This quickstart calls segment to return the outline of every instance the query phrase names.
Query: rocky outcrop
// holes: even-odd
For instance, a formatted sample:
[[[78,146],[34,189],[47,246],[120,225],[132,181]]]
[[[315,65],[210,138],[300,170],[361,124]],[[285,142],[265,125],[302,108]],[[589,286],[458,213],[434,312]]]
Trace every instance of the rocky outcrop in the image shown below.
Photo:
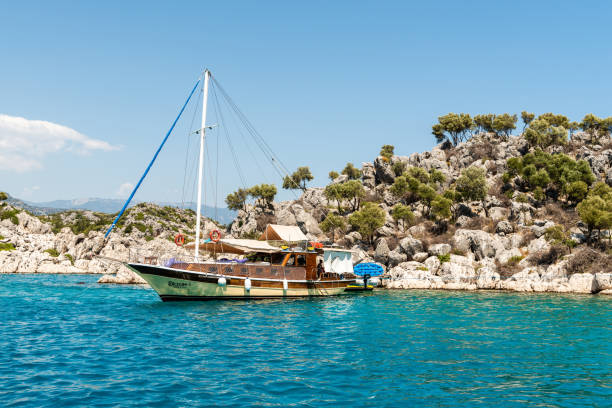
[[[114,230],[109,239],[104,239],[104,228],[97,228],[86,233],[74,233],[69,226],[54,232],[51,224],[24,211],[17,213],[17,224],[7,218],[0,222],[0,234],[2,241],[10,243],[14,249],[8,250],[0,250],[0,273],[93,274],[104,274],[100,281],[107,283],[143,283],[145,282],[122,264],[141,254],[163,258],[187,256],[185,249],[177,247],[174,243],[174,231],[167,227],[172,220],[163,219],[163,214],[169,213],[171,210],[151,205],[141,205],[125,215],[125,222]],[[193,214],[187,210],[172,209],[173,220],[184,219],[184,224],[178,223],[176,229],[186,232],[192,228],[190,224]],[[86,219],[90,221],[97,219],[91,212],[72,212],[61,220],[67,224]],[[207,219],[203,226],[206,231],[219,228]],[[162,223],[166,225],[166,229],[158,225]]]

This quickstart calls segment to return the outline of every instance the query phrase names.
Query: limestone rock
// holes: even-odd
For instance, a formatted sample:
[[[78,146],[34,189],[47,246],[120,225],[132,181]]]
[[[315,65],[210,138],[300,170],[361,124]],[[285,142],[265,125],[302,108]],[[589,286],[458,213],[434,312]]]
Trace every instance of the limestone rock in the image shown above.
[[[457,229],[453,237],[453,247],[463,252],[472,252],[478,260],[489,257],[493,258],[497,252],[503,251],[505,248],[504,242],[499,237],[480,230],[475,230]]]
[[[391,168],[390,163],[386,161],[381,155],[374,160],[374,165],[376,180],[380,183],[391,184],[395,181],[395,176]]]
[[[489,216],[492,220],[497,221],[506,220],[508,219],[509,211],[507,208],[503,207],[493,207],[489,209]]]
[[[388,263],[390,250],[387,243],[386,239],[382,238],[378,241],[375,252],[374,259],[378,262],[386,264]]]
[[[441,276],[445,283],[453,282],[454,283],[464,283],[475,284],[476,280],[476,274],[471,260],[467,257],[456,255],[450,255],[450,261],[442,263],[437,275]]]
[[[410,236],[404,238],[399,242],[399,246],[404,253],[411,257],[416,253],[420,252],[424,252],[424,248],[422,242],[419,240]]]
[[[577,273],[572,275],[569,279],[569,285],[572,292],[577,293],[592,293],[598,291],[598,285],[594,275],[587,273]]]
[[[405,253],[402,253],[397,250],[390,251],[388,254],[388,263],[390,268],[391,268],[397,265],[406,261],[407,261],[408,257]]]
[[[436,256],[432,256],[427,258],[424,262],[425,266],[433,273],[436,274],[439,269],[441,265],[441,263],[438,257]]]
[[[430,255],[426,252],[417,252],[412,256],[412,260],[419,262],[422,262],[426,260],[429,256]]]
[[[544,237],[540,237],[540,238],[532,240],[529,244],[527,248],[528,252],[531,254],[536,252],[543,251],[550,249],[550,245],[546,240]]]
[[[122,266],[119,270],[114,276],[110,274],[104,275],[98,280],[98,283],[123,284],[146,284],[146,281],[139,276],[128,268]]]
[[[451,250],[451,246],[448,244],[443,243],[439,244],[435,244],[430,246],[429,245],[428,252],[431,255],[444,255],[449,254]]]
[[[597,291],[610,290],[612,289],[612,273],[606,273],[600,272],[602,273],[597,273],[595,274],[595,278],[597,289]]]
[[[492,267],[486,266],[478,269],[477,274],[476,285],[478,289],[496,289],[501,279],[499,274]]]
[[[499,221],[496,226],[496,232],[499,233],[506,235],[504,234],[509,234],[513,232],[514,228],[512,224],[508,221]]]

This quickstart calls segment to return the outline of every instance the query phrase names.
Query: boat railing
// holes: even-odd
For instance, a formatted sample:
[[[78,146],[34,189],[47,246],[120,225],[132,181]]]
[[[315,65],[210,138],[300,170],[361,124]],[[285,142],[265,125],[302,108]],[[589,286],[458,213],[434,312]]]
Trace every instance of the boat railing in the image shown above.
[[[188,254],[183,252],[161,251],[153,249],[134,248],[130,248],[128,261],[131,263],[137,263],[169,267],[174,264],[182,262],[197,263],[211,262],[210,258],[200,256],[196,258],[193,254]]]

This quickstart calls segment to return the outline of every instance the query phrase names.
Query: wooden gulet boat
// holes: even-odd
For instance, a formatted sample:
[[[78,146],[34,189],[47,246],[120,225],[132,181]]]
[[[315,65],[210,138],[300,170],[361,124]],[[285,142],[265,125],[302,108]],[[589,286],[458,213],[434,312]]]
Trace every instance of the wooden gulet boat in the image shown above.
[[[352,252],[334,248],[316,249],[312,247],[280,249],[258,240],[256,246],[247,240],[222,240],[215,244],[223,253],[234,252],[236,248],[242,248],[249,253],[251,260],[227,260],[204,262],[193,262],[172,260],[164,265],[153,265],[145,263],[130,263],[126,265],[145,279],[164,301],[184,300],[235,299],[325,296],[341,295],[349,284],[355,283],[355,276],[352,272]],[[325,272],[321,273],[317,269],[318,261],[324,258]]]
[[[106,234],[110,233],[125,210],[154,162],[200,82],[203,84],[202,114],[201,127],[198,131],[200,140],[195,241],[191,246],[194,250],[193,259],[161,259],[149,256],[138,257],[124,264],[144,279],[157,293],[163,301],[225,299],[241,299],[325,296],[341,295],[348,285],[355,283],[356,277],[353,272],[353,253],[347,249],[325,248],[308,241],[305,235],[296,226],[297,236],[284,241],[294,246],[273,246],[265,240],[235,239],[222,239],[217,231],[216,239],[201,240],[201,209],[204,151],[206,129],[206,114],[210,73],[207,69],[203,75],[203,81],[199,79],[145,172]],[[199,254],[200,249],[216,254],[238,254],[242,259],[224,259],[212,261],[203,261]],[[324,268],[318,267],[322,261]]]

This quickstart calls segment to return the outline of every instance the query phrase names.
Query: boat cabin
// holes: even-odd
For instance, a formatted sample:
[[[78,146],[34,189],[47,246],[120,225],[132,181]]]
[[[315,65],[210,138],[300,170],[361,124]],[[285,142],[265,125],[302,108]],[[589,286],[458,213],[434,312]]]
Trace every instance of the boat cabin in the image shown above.
[[[215,243],[211,242],[201,244],[201,249],[218,254],[232,254],[243,255],[243,259],[234,259],[220,258],[215,261],[195,263],[189,262],[176,262],[169,266],[176,269],[183,269],[208,273],[255,278],[270,279],[305,280],[340,280],[344,275],[353,273],[352,252],[347,250],[309,247],[303,248],[297,248],[275,247],[264,241],[231,239],[223,239]],[[323,261],[323,272],[319,272],[317,267],[320,261]]]

